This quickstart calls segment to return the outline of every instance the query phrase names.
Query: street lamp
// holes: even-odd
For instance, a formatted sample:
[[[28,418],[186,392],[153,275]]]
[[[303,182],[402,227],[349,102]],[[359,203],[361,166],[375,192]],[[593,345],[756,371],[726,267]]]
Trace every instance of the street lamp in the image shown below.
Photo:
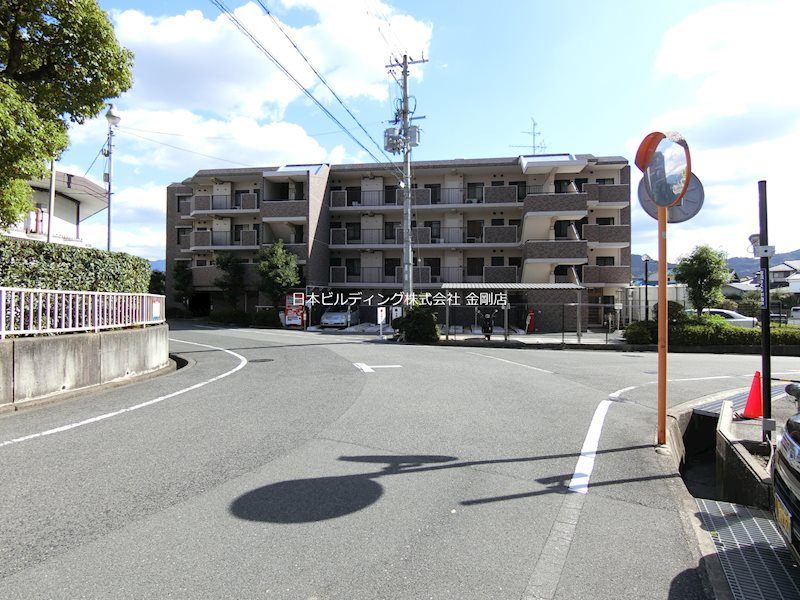
[[[642,254],[641,259],[645,265],[645,320],[649,322],[649,301],[648,297],[649,279],[649,262],[652,260],[650,256],[646,254]]]
[[[105,116],[108,123],[108,127],[107,148],[105,154],[108,159],[108,170],[106,174],[107,190],[107,250],[111,251],[111,211],[112,189],[112,163],[113,141],[113,133],[114,127],[117,127],[121,119],[115,112],[115,105],[109,104]]]

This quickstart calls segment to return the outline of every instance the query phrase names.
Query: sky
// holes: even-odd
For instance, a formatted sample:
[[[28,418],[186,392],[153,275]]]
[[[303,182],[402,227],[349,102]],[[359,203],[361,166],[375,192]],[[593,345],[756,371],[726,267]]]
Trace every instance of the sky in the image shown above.
[[[112,248],[155,260],[165,258],[165,187],[202,169],[326,162],[341,163],[385,161],[381,142],[401,90],[387,67],[403,54],[423,62],[412,67],[409,89],[423,135],[413,160],[502,157],[531,153],[535,135],[536,152],[625,156],[630,161],[632,178],[632,253],[657,256],[657,223],[639,206],[637,189],[641,174],[633,163],[638,144],[651,131],[679,131],[690,145],[693,172],[704,185],[705,199],[700,213],[689,221],[668,226],[667,254],[671,263],[705,243],[732,256],[752,256],[748,236],[759,231],[758,181],[767,180],[769,242],[780,253],[799,249],[793,151],[800,146],[800,92],[794,61],[800,54],[800,2],[789,0],[733,2],[682,0],[643,3],[638,0],[496,0],[490,4],[448,0],[227,0],[223,2],[258,41],[351,133],[345,133],[208,0],[99,0],[110,15],[119,43],[135,52],[134,86],[114,102],[121,120],[113,141]],[[102,182],[107,124],[102,115],[70,130],[71,144],[56,168]],[[102,212],[81,224],[81,238],[98,248],[106,247],[106,213]],[[323,77],[335,94],[323,85],[308,63]]]

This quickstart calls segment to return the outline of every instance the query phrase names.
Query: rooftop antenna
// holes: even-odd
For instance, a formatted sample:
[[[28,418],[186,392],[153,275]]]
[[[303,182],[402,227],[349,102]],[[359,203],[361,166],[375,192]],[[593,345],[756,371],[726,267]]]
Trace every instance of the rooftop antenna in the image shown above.
[[[536,140],[537,134],[539,135],[542,133],[536,129],[538,124],[533,117],[531,117],[532,127],[531,131],[522,131],[522,133],[526,134],[531,136],[532,140],[530,145],[532,155],[536,155],[539,153],[543,153],[546,149],[546,145],[542,140],[537,146]],[[516,148],[527,148],[530,146],[524,146],[510,146]]]

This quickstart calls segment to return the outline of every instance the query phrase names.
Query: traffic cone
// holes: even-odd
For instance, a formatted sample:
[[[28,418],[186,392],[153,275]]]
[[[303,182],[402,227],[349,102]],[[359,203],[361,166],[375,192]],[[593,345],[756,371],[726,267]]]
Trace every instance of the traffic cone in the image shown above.
[[[741,415],[742,418],[748,419],[763,418],[763,408],[761,387],[761,375],[759,371],[756,371],[753,380],[744,411]]]

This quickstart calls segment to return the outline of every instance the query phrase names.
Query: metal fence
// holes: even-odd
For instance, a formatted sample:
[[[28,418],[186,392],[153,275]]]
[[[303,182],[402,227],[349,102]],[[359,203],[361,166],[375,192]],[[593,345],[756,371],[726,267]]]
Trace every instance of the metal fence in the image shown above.
[[[164,322],[164,295],[48,290],[0,287],[0,339],[10,336],[92,331],[97,332],[104,329],[132,327]]]

